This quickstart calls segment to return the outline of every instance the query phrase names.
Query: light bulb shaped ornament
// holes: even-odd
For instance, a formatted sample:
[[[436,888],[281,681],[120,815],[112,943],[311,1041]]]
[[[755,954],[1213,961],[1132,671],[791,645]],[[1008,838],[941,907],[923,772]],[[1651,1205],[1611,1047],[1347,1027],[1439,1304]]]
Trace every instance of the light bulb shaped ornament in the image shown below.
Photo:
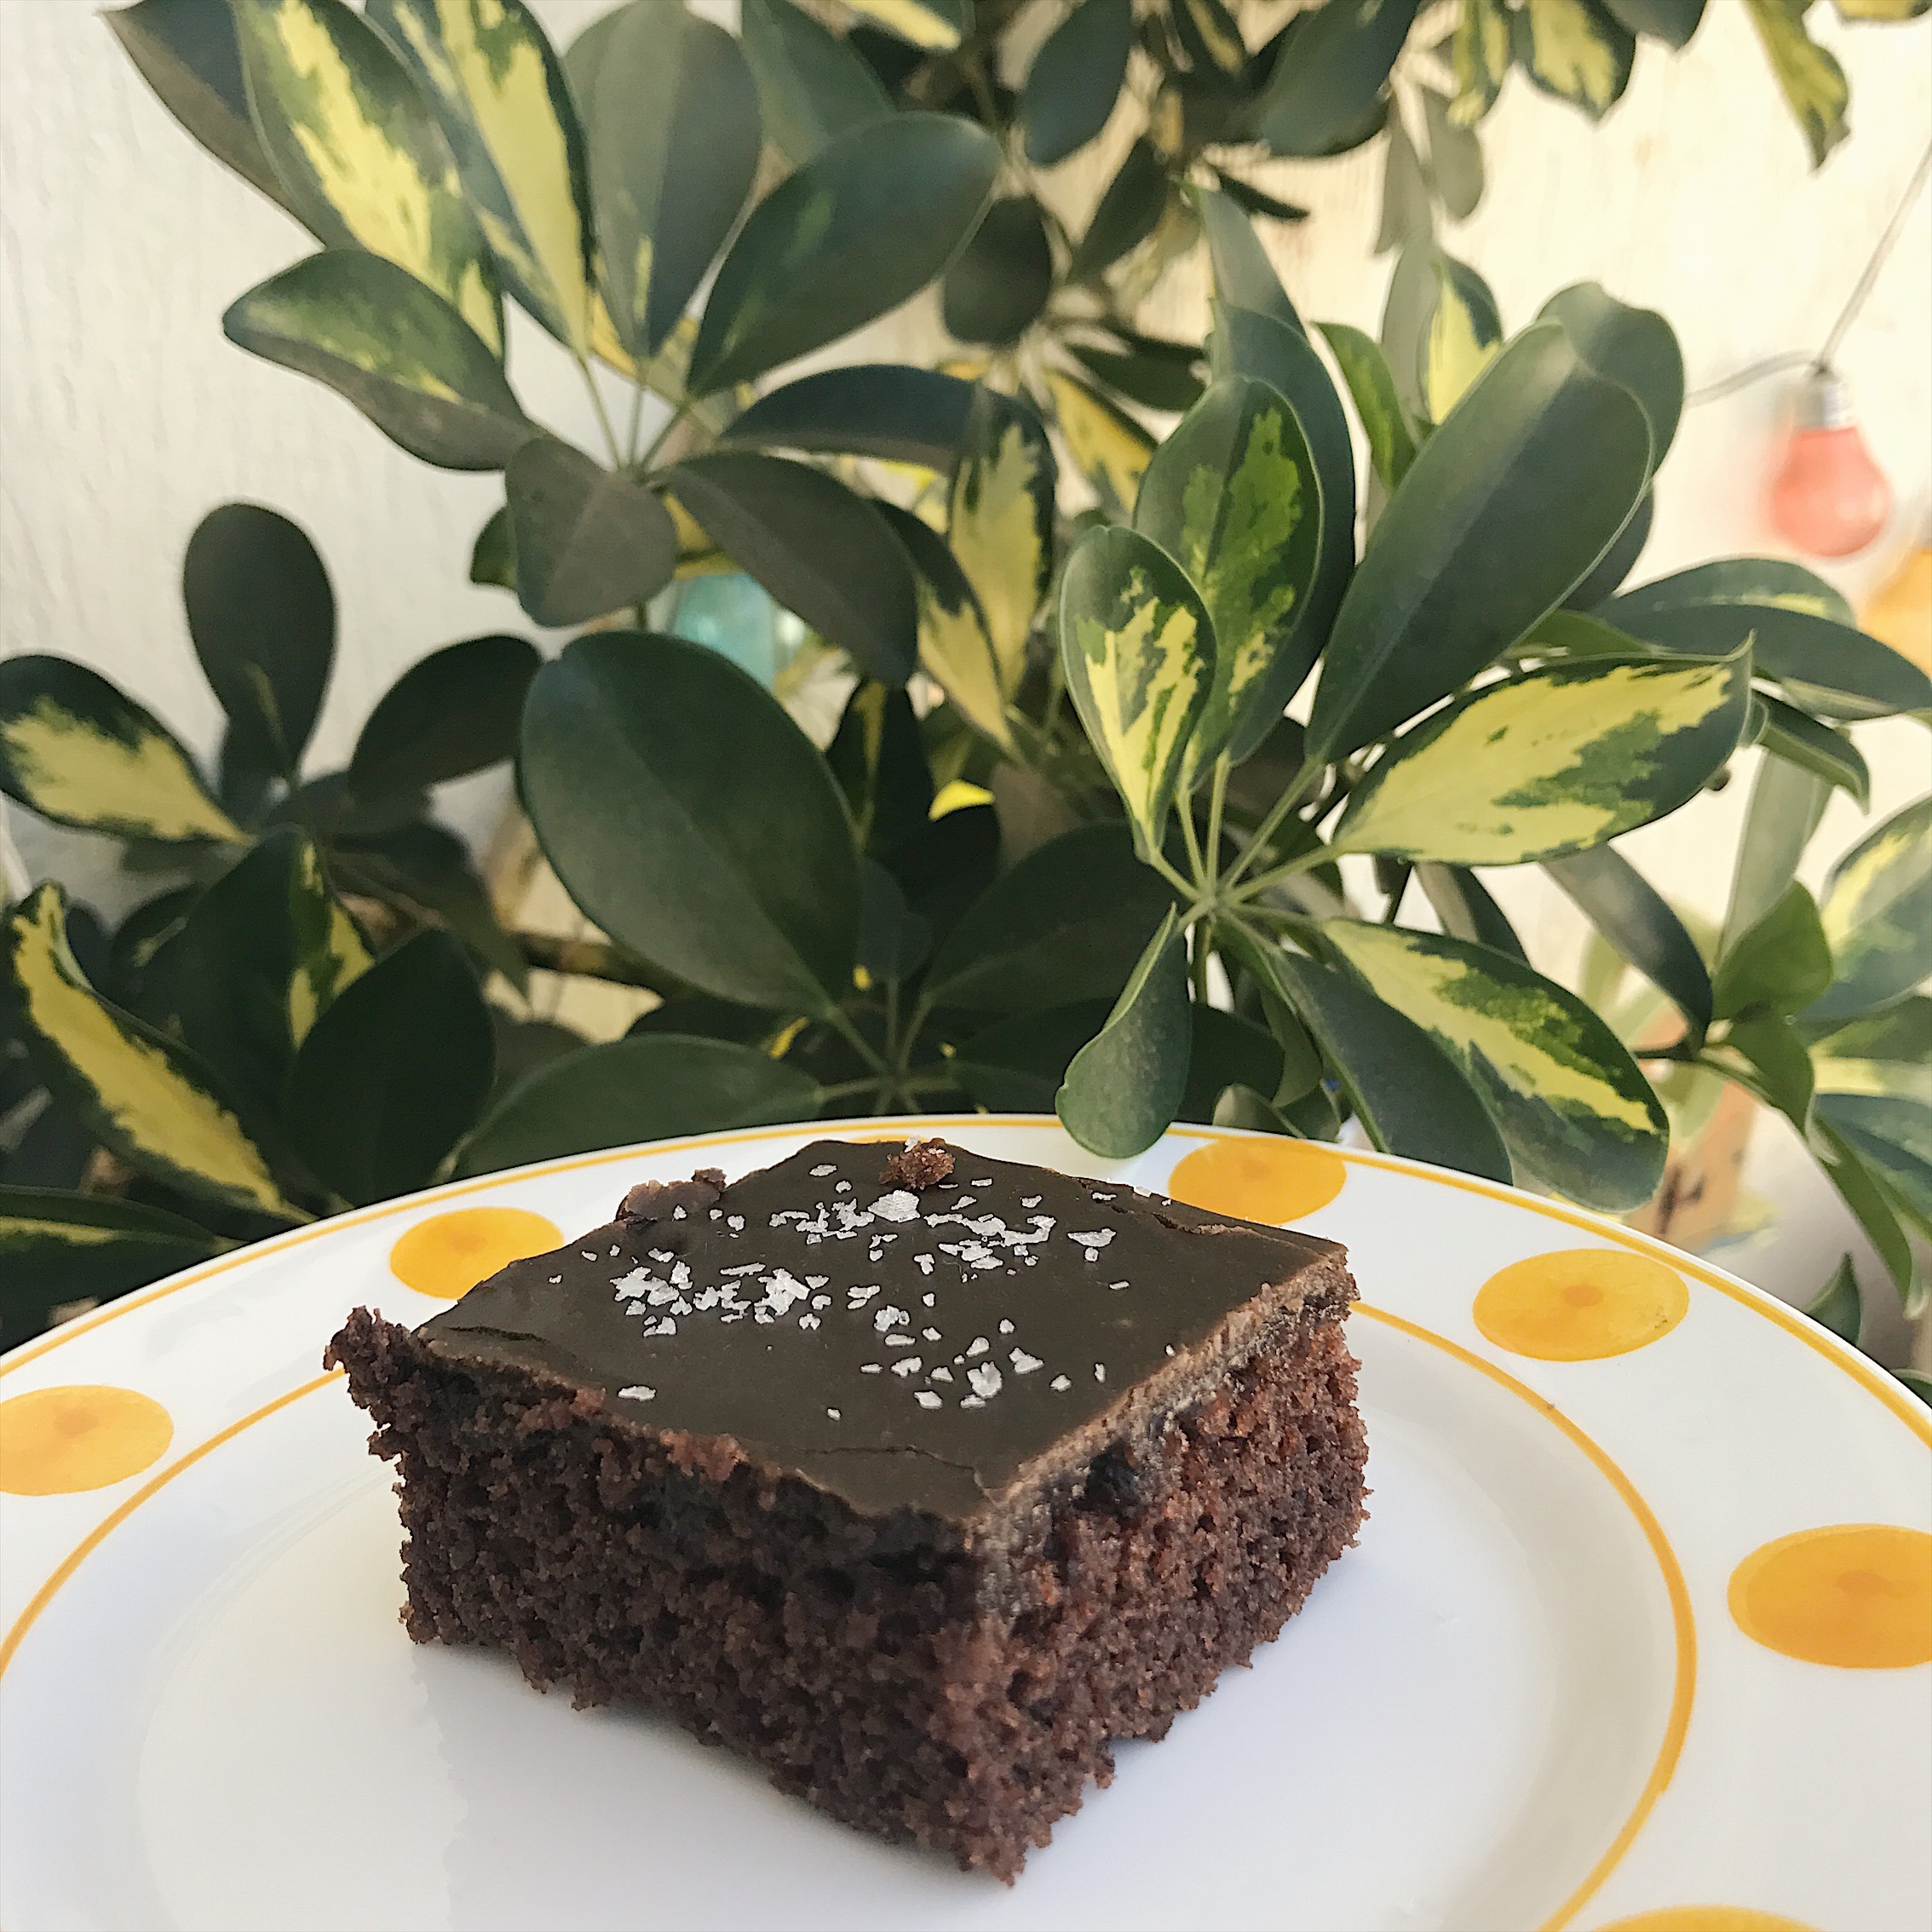
[[[1826,558],[1848,555],[1864,549],[1883,528],[1892,509],[1892,489],[1868,451],[1852,415],[1846,384],[1833,371],[1820,365],[1809,370],[1797,400],[1792,428],[1782,463],[1771,486],[1769,507],[1773,525],[1797,550]]]

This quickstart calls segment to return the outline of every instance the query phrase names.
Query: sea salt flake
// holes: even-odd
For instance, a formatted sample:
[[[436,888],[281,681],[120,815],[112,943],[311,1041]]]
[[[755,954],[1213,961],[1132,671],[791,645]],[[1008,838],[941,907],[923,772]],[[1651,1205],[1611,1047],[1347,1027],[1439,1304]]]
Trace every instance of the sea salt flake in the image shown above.
[[[842,1412],[838,1408],[828,1406],[825,1412],[828,1417],[835,1422],[842,1420]]]
[[[810,1171],[812,1177],[821,1178],[830,1176],[837,1171],[835,1164],[827,1163],[814,1166]]]
[[[929,1326],[921,1331],[922,1338],[929,1343],[939,1343],[942,1338],[940,1331]]]
[[[998,1325],[998,1332],[1003,1336],[1009,1336],[1015,1332],[1015,1326],[1010,1320],[1002,1320]]]
[[[902,1190],[887,1193],[871,1205],[870,1212],[879,1218],[895,1222],[904,1222],[917,1219],[919,1215],[918,1201],[916,1194]]]
[[[899,1359],[891,1364],[891,1371],[894,1374],[903,1377],[917,1372],[923,1365],[917,1355]]]
[[[884,1338],[884,1345],[889,1347],[910,1347],[914,1345],[911,1337],[894,1333],[887,1335]]]
[[[1015,1374],[1026,1375],[1035,1371],[1044,1366],[1043,1359],[1030,1354],[1017,1347],[1010,1350],[1009,1360]]]
[[[622,1252],[620,1245],[613,1245],[609,1251],[609,1258],[618,1258]]]
[[[941,1398],[930,1390],[915,1390],[915,1400],[923,1408],[934,1409],[941,1406]]]
[[[883,1365],[877,1363],[868,1363],[861,1365],[860,1372],[875,1375],[883,1372]]]
[[[959,1406],[963,1408],[977,1410],[985,1406],[985,1400],[977,1395],[969,1394],[962,1398]]]
[[[837,1184],[835,1192],[841,1193],[852,1191],[853,1183],[848,1180],[841,1180]]]
[[[1063,1373],[1053,1378],[1049,1385],[1053,1391],[1065,1393],[1072,1387],[1071,1380]]]
[[[936,1382],[951,1383],[953,1379],[951,1370],[942,1365],[935,1367],[929,1371],[929,1379]]]
[[[1038,1207],[1042,1197],[1037,1196],[1023,1197],[1021,1203],[1022,1207],[1031,1209]]]
[[[922,1253],[914,1256],[915,1265],[923,1275],[929,1276],[934,1265],[933,1257],[930,1254]]]
[[[727,1217],[727,1228],[735,1233],[742,1231],[745,1225],[745,1221],[743,1216],[733,1214]]]
[[[1130,1285],[1126,1279],[1108,1283],[1109,1291],[1118,1291],[1127,1288]]]
[[[1084,1232],[1069,1230],[1068,1238],[1076,1243],[1096,1253],[1108,1245],[1114,1237],[1114,1232],[1112,1228]]]
[[[648,1251],[649,1258],[661,1262],[670,1261],[676,1258],[676,1251],[657,1249]]]
[[[808,1331],[815,1330],[820,1326],[820,1318],[815,1314],[808,1313],[798,1319],[798,1325],[801,1329]]]
[[[965,1352],[966,1356],[969,1359],[977,1357],[987,1352],[991,1343],[983,1336],[976,1337],[969,1346]]]
[[[620,1389],[618,1392],[620,1397],[640,1401],[647,1401],[654,1399],[657,1392],[655,1389],[647,1385],[630,1385]]]
[[[983,1399],[989,1400],[998,1393],[1003,1384],[1003,1377],[998,1368],[988,1362],[969,1371],[968,1380],[975,1392]]]
[[[1106,1371],[1104,1364],[1095,1363],[1093,1368],[1094,1379],[1096,1383],[1104,1383],[1106,1379]]]
[[[906,1311],[888,1304],[877,1312],[873,1317],[875,1328],[881,1335],[895,1326],[909,1325],[909,1317]]]
[[[805,1278],[807,1288],[814,1291],[824,1288],[827,1284],[829,1278],[820,1275],[808,1275]]]

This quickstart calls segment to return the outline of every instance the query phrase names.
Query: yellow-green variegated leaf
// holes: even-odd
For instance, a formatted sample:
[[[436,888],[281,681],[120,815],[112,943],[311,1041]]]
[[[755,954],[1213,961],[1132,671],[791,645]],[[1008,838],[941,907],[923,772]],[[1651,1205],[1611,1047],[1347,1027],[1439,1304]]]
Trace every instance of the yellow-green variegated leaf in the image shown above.
[[[1481,690],[1397,742],[1354,794],[1336,830],[1332,849],[1476,865],[1518,864],[1592,848],[1683,804],[1720,768],[1734,748],[1749,706],[1749,653],[1715,660],[1594,659],[1559,664]]]
[[[963,26],[962,0],[853,0],[854,10],[874,20],[911,45],[929,49],[946,49],[958,46]]]
[[[1463,9],[1452,33],[1450,59],[1457,89],[1447,113],[1452,125],[1472,128],[1486,115],[1498,95],[1512,60],[1509,16],[1501,0],[1463,0]]]
[[[240,842],[244,835],[207,792],[189,755],[158,720],[111,682],[83,665],[52,655],[25,654],[0,662],[0,791],[49,819],[124,837],[175,841]]]
[[[913,564],[918,598],[918,642],[920,666],[940,684],[952,703],[978,732],[1009,753],[1013,748],[1008,711],[1008,693],[981,606],[957,556],[943,538],[913,513],[882,501],[877,506],[892,524]]]
[[[1745,0],[1778,83],[1805,135],[1815,169],[1848,135],[1849,86],[1842,67],[1832,55],[1808,36],[1804,18],[1809,0]]]
[[[1601,1210],[1627,1210],[1650,1199],[1662,1175],[1669,1135],[1665,1113],[1623,1044],[1585,1002],[1507,954],[1453,938],[1344,920],[1324,922],[1322,935],[1375,994],[1433,1035],[1477,1090],[1503,1133],[1515,1165],[1573,1199]]]
[[[1418,380],[1423,401],[1431,420],[1440,423],[1502,349],[1503,332],[1499,317],[1486,283],[1471,268],[1435,250],[1437,296],[1422,345]]]
[[[294,954],[286,1002],[291,1043],[298,1047],[319,1016],[372,962],[368,948],[343,906],[331,889],[314,846],[304,839],[290,876],[290,910]]]
[[[1593,119],[1601,118],[1622,95],[1628,83],[1634,59],[1635,37],[1597,0],[1527,0],[1514,17],[1518,60],[1538,87],[1584,110]]]
[[[582,354],[590,340],[590,295],[584,143],[562,66],[524,0],[369,0],[368,17],[401,55],[440,121],[455,159],[465,197],[509,289],[549,331]]]
[[[1932,5],[1932,0],[1836,0],[1837,10],[1842,19],[1849,21],[1902,22],[1921,17]]]
[[[1215,641],[1210,621],[1197,592],[1172,558],[1136,531],[1114,526],[1089,531],[1068,561],[1060,591],[1060,647],[1064,675],[1089,737],[1107,768],[1125,804],[1142,856],[1158,854],[1190,739],[1207,704],[1214,675]]]
[[[1003,703],[1015,695],[1025,668],[1027,641],[1050,579],[1055,476],[1051,450],[1038,423],[1024,407],[981,388],[969,406],[951,492],[946,540],[976,598],[995,664],[998,690]]]
[[[11,1348],[40,1331],[52,1308],[66,1302],[115,1297],[210,1257],[232,1245],[182,1217],[113,1198],[22,1187],[0,1186],[0,1279],[8,1291],[0,1296],[0,1348]]]
[[[1156,452],[1141,482],[1134,526],[1179,561],[1201,595],[1213,624],[1216,661],[1210,699],[1188,750],[1182,783],[1191,786],[1225,749],[1239,762],[1271,731],[1313,662],[1317,641],[1296,641],[1296,631],[1320,558],[1323,508],[1316,469],[1298,421],[1283,395],[1265,382],[1235,375],[1216,381]]]
[[[440,468],[471,470],[500,469],[535,432],[510,388],[499,360],[448,303],[399,266],[360,250],[343,249],[312,256],[239,297],[222,317],[227,337],[255,354],[320,380],[342,395],[401,447]]]
[[[1154,449],[1153,439],[1138,423],[1083,383],[1060,371],[1049,368],[1045,374],[1058,425],[1076,465],[1087,478],[1113,514],[1127,515]]]
[[[1819,911],[1835,965],[1832,985],[1805,1015],[1808,1020],[1844,1019],[1900,999],[1932,974],[1932,794],[1906,807],[1868,835],[1833,870]]]
[[[330,247],[359,247],[396,263],[449,302],[493,352],[502,354],[501,301],[480,232],[462,194],[448,143],[400,61],[378,32],[341,0],[234,0],[235,15],[256,127],[294,209]]]
[[[18,1029],[34,1044],[43,1074],[100,1141],[136,1170],[182,1190],[284,1220],[307,1218],[286,1201],[266,1159],[226,1101],[213,1093],[199,1065],[178,1044],[100,998],[89,983],[67,944],[65,900],[58,887],[48,883],[15,906],[6,922],[3,990]]]

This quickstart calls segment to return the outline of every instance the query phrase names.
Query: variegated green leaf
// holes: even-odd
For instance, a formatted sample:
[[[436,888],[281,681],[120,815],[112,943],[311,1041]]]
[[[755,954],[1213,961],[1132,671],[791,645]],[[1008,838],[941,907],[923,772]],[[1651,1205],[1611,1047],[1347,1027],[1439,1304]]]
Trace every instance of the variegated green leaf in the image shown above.
[[[979,601],[957,558],[945,539],[911,512],[882,501],[876,506],[888,520],[913,563],[918,597],[918,642],[920,666],[941,686],[949,699],[976,730],[1008,751],[1013,746],[1000,667]]]
[[[1539,89],[1581,108],[1594,119],[1601,119],[1626,89],[1634,60],[1635,38],[1598,0],[1527,0],[1514,16],[1516,60]]]
[[[354,404],[378,428],[413,455],[444,469],[499,469],[534,432],[507,382],[499,360],[454,309],[402,267],[362,250],[344,248],[313,256],[239,297],[222,318],[227,336],[252,354],[319,379]]]
[[[1836,9],[1842,19],[1849,21],[1902,22],[1920,18],[1932,5],[1932,0],[1836,0]]]
[[[1449,111],[1452,123],[1471,128],[1486,117],[1498,95],[1514,56],[1509,14],[1502,0],[1465,0],[1452,33],[1450,60],[1457,89]]]
[[[562,66],[524,0],[369,0],[368,17],[399,52],[437,115],[455,159],[465,198],[509,289],[546,329],[582,354],[590,342],[589,244],[583,139]]]
[[[1196,591],[1171,557],[1136,532],[1114,526],[1088,532],[1068,561],[1060,591],[1060,647],[1064,675],[1083,722],[1124,802],[1142,854],[1159,853],[1167,816],[1182,773],[1187,744],[1210,699],[1216,647],[1211,623]]]
[[[854,0],[854,10],[877,22],[903,40],[924,49],[942,49],[957,47],[963,30],[964,20],[963,0]]]
[[[1405,246],[1391,280],[1381,329],[1381,342],[1403,402],[1429,421],[1440,423],[1502,348],[1503,330],[1493,296],[1477,271],[1448,256],[1426,237]]]
[[[1371,467],[1385,491],[1394,492],[1416,456],[1417,446],[1414,433],[1383,348],[1364,332],[1344,325],[1320,323],[1319,327],[1343,375],[1367,440]]]
[[[1715,661],[1597,660],[1555,666],[1485,688],[1396,743],[1352,796],[1334,834],[1334,852],[1374,852],[1465,865],[1513,865],[1590,848],[1675,809],[1694,794],[1732,753],[1748,704],[1749,653]]]
[[[976,394],[968,417],[952,485],[946,539],[976,597],[994,658],[1001,700],[1010,701],[1019,688],[1032,624],[1051,579],[1055,474],[1050,447],[1038,422],[1022,406],[982,388]]]
[[[331,891],[313,844],[303,841],[290,879],[290,929],[295,947],[286,1003],[291,1042],[298,1047],[319,1016],[371,963],[368,948],[342,903]]]
[[[359,247],[396,263],[446,300],[492,350],[500,355],[503,342],[500,300],[480,232],[463,197],[447,142],[398,57],[373,28],[341,0],[233,0],[250,103],[258,133],[292,204],[304,222],[331,248]]]
[[[1055,1099],[1055,1109],[1064,1126],[1081,1145],[1107,1159],[1127,1159],[1151,1147],[1171,1122],[1183,1101],[1193,1036],[1187,982],[1187,947],[1176,911],[1170,907],[1099,1033],[1073,1057]]]
[[[1848,135],[1849,87],[1842,67],[1831,54],[1808,36],[1804,19],[1810,0],[1746,0],[1747,8],[1782,91],[1805,136],[1815,169]]]
[[[762,134],[756,87],[737,41],[712,22],[695,18],[679,0],[635,0],[620,11],[599,64],[589,129],[590,165],[610,311],[621,336],[641,359],[653,356],[679,321],[742,210],[756,172]]]
[[[1902,998],[1932,974],[1932,794],[1909,804],[1872,832],[1838,863],[1829,878],[1820,911],[1836,967],[1832,985],[1805,1015],[1808,1020],[1843,1019]]]
[[[1734,557],[1698,566],[1622,592],[1607,614],[1615,621],[1627,621],[1655,611],[1708,605],[1768,607],[1826,619],[1849,627],[1857,623],[1851,604],[1833,585],[1803,566],[1783,559]]]
[[[892,115],[894,105],[876,73],[848,38],[834,32],[790,0],[741,0],[739,16],[742,48],[755,78],[764,133],[795,165],[803,165],[833,140],[854,128]]]
[[[33,1045],[43,1074],[103,1144],[138,1170],[182,1190],[282,1220],[306,1218],[285,1199],[267,1161],[227,1102],[211,1091],[205,1072],[184,1048],[97,996],[75,959],[66,934],[66,903],[58,886],[43,884],[13,909],[5,924],[5,980],[0,980],[15,1024]]]
[[[1153,439],[1141,425],[1086,385],[1055,368],[1045,371],[1056,420],[1074,462],[1114,515],[1127,515],[1154,449]]]
[[[1872,1014],[1829,1026],[1822,1034],[1813,1034],[1810,1045],[1819,1090],[1851,1094],[1900,1094],[1932,1107],[1932,997],[1912,994]]]
[[[1296,646],[1296,634],[1320,556],[1323,507],[1315,468],[1297,418],[1280,394],[1258,380],[1233,376],[1216,381],[1157,451],[1141,484],[1134,526],[1180,562],[1202,597],[1212,623],[1216,656],[1211,693],[1187,750],[1182,783],[1190,788],[1226,750],[1239,762],[1271,730],[1313,662],[1316,640]]]
[[[1859,1095],[1821,1093],[1815,1102],[1818,1113],[1842,1140],[1852,1147],[1885,1188],[1897,1210],[1918,1230],[1922,1239],[1932,1239],[1932,1106],[1922,1099],[1897,1095]]]
[[[1322,935],[1377,995],[1435,1036],[1480,1093],[1509,1145],[1515,1165],[1571,1199],[1602,1210],[1630,1209],[1649,1199],[1661,1176],[1669,1141],[1665,1112],[1626,1049],[1584,1001],[1505,954],[1449,937],[1343,920],[1324,922]]]
[[[52,655],[23,654],[0,662],[0,791],[49,819],[125,838],[238,842],[245,836],[208,793],[189,755],[158,720],[111,682],[83,665]]]

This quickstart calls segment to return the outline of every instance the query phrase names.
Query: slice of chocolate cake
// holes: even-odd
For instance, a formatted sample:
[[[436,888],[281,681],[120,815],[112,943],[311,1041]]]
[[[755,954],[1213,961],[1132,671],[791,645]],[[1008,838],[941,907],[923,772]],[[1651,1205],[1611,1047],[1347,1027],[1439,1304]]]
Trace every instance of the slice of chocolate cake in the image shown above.
[[[825,1141],[732,1184],[716,1172],[632,1189],[616,1222],[552,1254],[513,1263],[414,1331],[357,1310],[328,1351],[377,1424],[373,1450],[399,1462],[410,1634],[509,1651],[534,1684],[568,1683],[580,1704],[633,1699],[757,1761],[779,1785],[854,1826],[937,1847],[1009,1880],[1092,1780],[1109,1780],[1113,1739],[1158,1736],[1281,1627],[1358,1528],[1366,1452],[1343,1325],[1354,1285],[1334,1244],[929,1141],[906,1149]]]

